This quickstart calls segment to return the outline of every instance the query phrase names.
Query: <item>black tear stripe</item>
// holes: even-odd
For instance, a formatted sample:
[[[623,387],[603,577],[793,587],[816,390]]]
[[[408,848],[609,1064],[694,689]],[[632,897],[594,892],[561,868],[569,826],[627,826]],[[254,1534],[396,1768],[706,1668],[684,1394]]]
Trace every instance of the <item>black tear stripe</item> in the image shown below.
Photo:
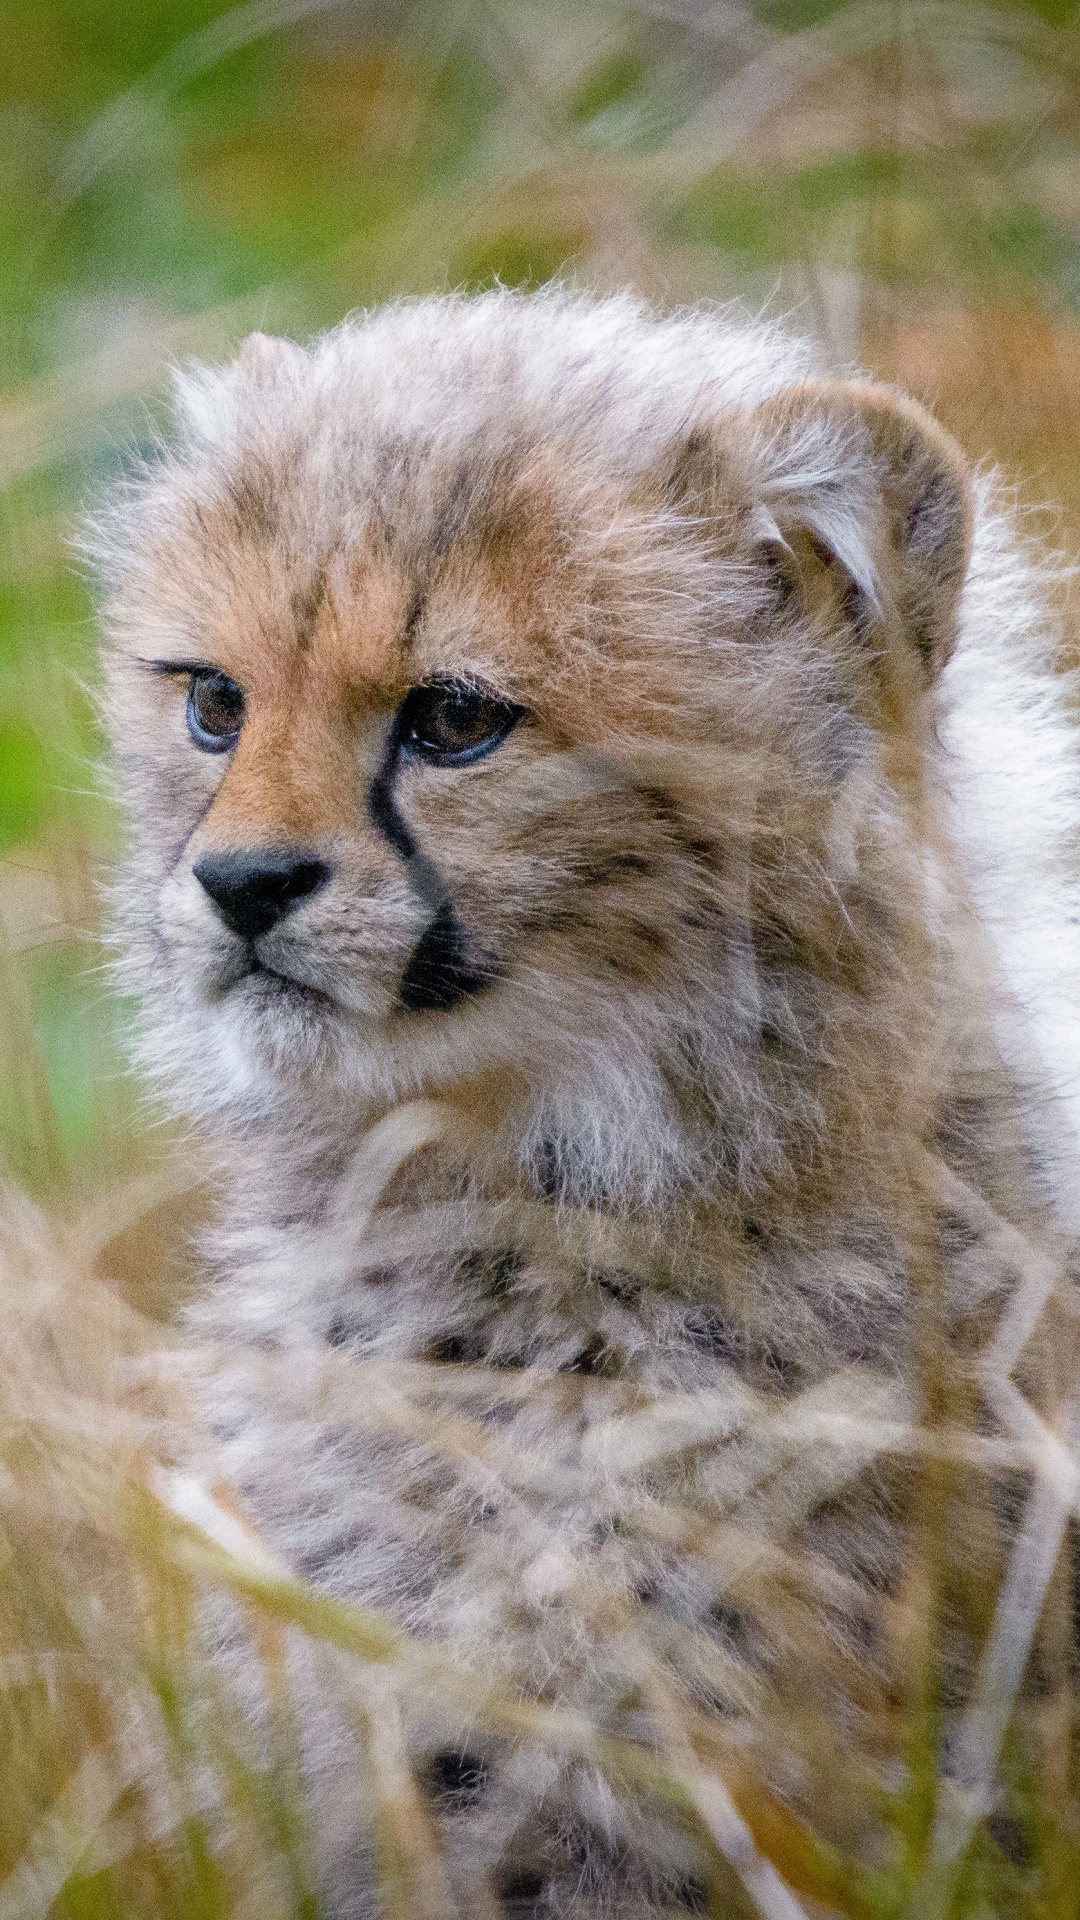
[[[480,966],[468,958],[465,931],[455,912],[448,891],[434,863],[423,853],[397,807],[393,791],[400,750],[399,724],[395,718],[384,758],[368,789],[369,818],[403,860],[411,886],[431,912],[432,917],[415,946],[404,971],[399,992],[400,1006],[409,1011],[448,1011],[493,983],[497,970],[490,964]]]
[[[470,961],[466,951],[464,931],[447,900],[438,911],[413,949],[402,978],[399,997],[402,1006],[411,1011],[423,1010],[446,1011],[485,988],[496,977],[492,966],[479,967]]]

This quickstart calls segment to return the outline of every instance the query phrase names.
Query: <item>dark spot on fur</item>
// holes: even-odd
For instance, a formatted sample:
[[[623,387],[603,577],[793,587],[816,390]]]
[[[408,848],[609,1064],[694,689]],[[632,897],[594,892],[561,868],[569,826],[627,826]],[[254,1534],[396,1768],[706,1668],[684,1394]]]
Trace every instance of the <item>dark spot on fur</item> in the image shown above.
[[[425,543],[433,560],[442,557],[464,538],[476,522],[483,524],[492,514],[495,501],[509,496],[514,480],[513,463],[505,454],[481,468],[464,456],[460,457],[452,473],[448,477],[442,496],[435,507]]]
[[[969,1219],[951,1209],[944,1209],[939,1212],[937,1221],[942,1255],[947,1258],[959,1256],[973,1250],[980,1244],[982,1235]]]
[[[722,1632],[726,1640],[738,1651],[746,1646],[749,1630],[749,1620],[746,1611],[719,1597],[709,1609],[711,1620]]]
[[[363,1270],[358,1277],[365,1287],[379,1287],[388,1286],[400,1279],[400,1270],[392,1266],[385,1266],[375,1265]]]
[[[227,489],[237,531],[241,535],[271,541],[276,538],[281,523],[273,478],[265,464],[250,460],[228,480]]]
[[[475,1364],[483,1358],[484,1350],[480,1336],[473,1332],[453,1332],[434,1337],[423,1347],[420,1357],[427,1361],[442,1364]]]
[[[459,1277],[467,1284],[472,1284],[491,1300],[500,1301],[508,1297],[522,1272],[524,1263],[520,1254],[514,1248],[491,1252],[479,1250],[467,1254],[458,1266]]]
[[[935,1131],[935,1143],[944,1158],[959,1171],[977,1165],[993,1143],[1000,1130],[1001,1119],[998,1105],[991,1099],[977,1095],[952,1099],[942,1108]]]
[[[870,1611],[856,1611],[848,1618],[840,1622],[841,1629],[860,1658],[873,1658],[881,1643],[881,1630],[879,1624]]]
[[[368,1327],[364,1320],[353,1317],[345,1308],[334,1315],[327,1329],[326,1337],[328,1344],[336,1349],[356,1348],[367,1337]],[[385,1287],[398,1280],[400,1274],[392,1267],[375,1266],[361,1274],[360,1279],[364,1287]]]
[[[448,902],[444,903],[422,934],[410,957],[402,978],[399,996],[401,1006],[409,1011],[448,1011],[465,999],[489,986],[495,977],[495,971],[488,963],[477,967],[467,956],[463,929]]]
[[[639,1300],[641,1292],[641,1283],[636,1275],[620,1269],[608,1270],[598,1270],[588,1269],[588,1276],[605,1292],[620,1302],[629,1304]]]
[[[695,863],[714,870],[721,862],[721,849],[719,843],[715,840],[684,832],[680,836],[683,849]]]
[[[939,636],[936,628],[931,619],[923,619],[916,617],[911,622],[910,633],[914,647],[931,678],[938,663],[938,646]]]
[[[849,578],[844,584],[840,597],[841,614],[860,644],[865,647],[871,643],[876,623],[873,609],[863,588],[855,581]]]
[[[1003,1472],[993,1480],[989,1489],[992,1508],[1004,1532],[1011,1535],[1020,1526],[1031,1490],[1031,1478],[1021,1471]]]
[[[655,956],[668,954],[669,940],[663,930],[639,921],[621,920],[618,929],[618,938],[623,947],[607,955],[606,964],[613,972],[632,980],[641,981],[654,977],[655,970],[653,963]]]
[[[956,513],[955,498],[955,484],[951,475],[938,471],[922,477],[922,485],[910,503],[905,518],[906,543],[919,557],[930,559],[946,552],[954,537]]]
[[[854,883],[845,888],[845,907],[860,929],[862,938],[873,938],[887,948],[902,943],[903,935],[900,920],[893,903],[870,886]]]
[[[690,909],[680,910],[677,916],[679,924],[685,928],[695,932],[712,931],[715,927],[720,916],[720,911],[717,904],[704,902],[700,906]]]
[[[559,907],[545,912],[527,916],[523,922],[524,929],[533,937],[548,934],[567,934],[586,929],[592,930],[595,925],[594,919],[587,913],[571,907]]]
[[[785,1393],[797,1391],[803,1383],[803,1370],[773,1342],[763,1340],[756,1355],[763,1375],[763,1385]]]
[[[527,1363],[525,1358],[519,1351],[495,1351],[487,1356],[489,1365],[498,1370],[523,1370]]]
[[[494,1877],[494,1891],[505,1913],[513,1920],[532,1920],[545,1891],[544,1875],[532,1868],[509,1866],[498,1869]]]
[[[768,596],[761,610],[767,631],[777,619],[799,612],[801,607],[802,589],[798,575],[791,563],[790,556],[772,547],[762,548],[766,563]]]
[[[681,814],[677,803],[673,796],[663,788],[651,785],[641,785],[636,790],[651,817],[656,820],[668,825],[681,826]]]
[[[620,851],[592,860],[587,860],[575,865],[573,871],[575,880],[585,887],[598,887],[614,883],[629,875],[648,875],[653,872],[653,863],[647,856],[629,851]]]
[[[605,1343],[601,1335],[594,1333],[571,1361],[563,1363],[558,1369],[559,1373],[578,1374],[588,1376],[593,1376],[603,1371],[602,1363],[605,1356]]]
[[[687,1336],[696,1347],[714,1357],[734,1361],[744,1356],[746,1349],[746,1339],[739,1329],[717,1309],[698,1306],[685,1317],[684,1325]]]
[[[311,646],[315,623],[326,594],[326,579],[325,570],[321,565],[306,587],[294,589],[291,598],[291,609],[294,621],[297,646],[303,652]]]
[[[825,706],[823,711],[817,742],[818,763],[821,771],[832,787],[842,785],[863,761],[867,748],[867,730],[843,704]]]
[[[694,521],[702,520],[712,507],[711,495],[716,483],[716,454],[708,436],[701,428],[687,433],[669,448],[665,463],[658,476],[670,500],[693,516]]]
[[[667,954],[669,950],[669,941],[665,930],[642,921],[627,922],[625,930],[629,938],[648,951],[659,954]]]
[[[476,1804],[488,1785],[489,1770],[485,1760],[468,1752],[446,1749],[426,1758],[421,1767],[421,1781],[425,1790],[443,1812],[449,1813],[462,1811]]]
[[[574,1865],[578,1895],[591,1896],[586,1912],[611,1912],[611,1896],[614,1882],[622,1889],[627,1881],[630,1862],[626,1847],[622,1842],[590,1825],[574,1827],[560,1835],[562,1854]]]
[[[1070,1571],[1070,1596],[1072,1596],[1072,1644],[1080,1658],[1080,1523],[1073,1518],[1068,1525],[1068,1571]]]
[[[564,1175],[558,1150],[554,1142],[545,1142],[537,1154],[533,1171],[535,1185],[543,1197],[557,1204],[562,1196],[564,1185]]]
[[[707,1914],[709,1903],[709,1887],[707,1882],[699,1876],[688,1875],[673,1889],[672,1904],[684,1911],[694,1914]]]

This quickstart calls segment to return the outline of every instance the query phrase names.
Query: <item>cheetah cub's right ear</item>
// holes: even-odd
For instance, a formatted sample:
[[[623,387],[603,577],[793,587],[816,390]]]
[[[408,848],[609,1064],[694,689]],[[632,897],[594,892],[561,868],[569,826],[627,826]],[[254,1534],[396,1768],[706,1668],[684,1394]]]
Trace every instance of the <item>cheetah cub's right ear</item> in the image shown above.
[[[821,380],[786,389],[755,411],[751,421],[760,500],[780,542],[797,566],[805,567],[808,539],[817,560],[842,568],[855,591],[853,614],[871,653],[879,657],[916,656],[923,685],[937,678],[954,648],[960,597],[970,557],[973,522],[973,490],[968,463],[959,446],[926,409],[898,390],[868,381]]]

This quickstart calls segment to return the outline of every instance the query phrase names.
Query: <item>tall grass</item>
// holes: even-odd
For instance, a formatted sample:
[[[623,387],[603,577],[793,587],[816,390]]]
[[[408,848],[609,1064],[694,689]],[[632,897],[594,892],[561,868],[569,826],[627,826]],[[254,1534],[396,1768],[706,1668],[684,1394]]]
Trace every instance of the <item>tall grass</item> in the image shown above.
[[[734,1698],[724,1719],[704,1720],[668,1684],[661,1652],[598,1584],[574,1597],[587,1616],[609,1620],[628,1681],[648,1697],[652,1737],[637,1744],[521,1698],[373,1617],[330,1600],[281,1568],[237,1514],[191,1388],[221,1360],[174,1334],[175,1304],[194,1280],[187,1234],[206,1206],[191,1146],[163,1127],[123,1068],[122,1017],[102,973],[95,876],[116,831],[96,772],[91,609],[66,547],[77,505],[158,425],[168,363],[225,353],[252,324],[302,331],[403,288],[538,282],[559,269],[600,287],[633,283],[658,300],[728,296],[795,310],[840,360],[858,360],[926,395],[977,454],[1004,459],[1022,491],[1080,536],[1080,23],[1073,5],[847,4],[466,4],[425,8],[276,0],[119,6],[8,3],[4,15],[0,222],[8,263],[0,291],[0,868],[0,1116],[9,1181],[0,1218],[0,1782],[0,1916],[316,1915],[319,1909],[293,1688],[306,1660],[326,1663],[349,1715],[387,1913],[426,1919],[454,1912],[432,1820],[405,1753],[410,1701],[438,1697],[448,1719],[591,1764],[629,1794],[676,1809],[700,1843],[713,1913],[1064,1919],[1080,1913],[1080,1849],[1070,1555],[1078,1490],[1077,1327],[1062,1280],[1019,1240],[1011,1252],[1024,1283],[978,1381],[1004,1436],[989,1441],[955,1404],[913,1419],[857,1373],[825,1408],[812,1397],[739,1416],[760,1427],[763,1473],[730,1513],[632,1512],[613,1474],[618,1523],[647,1527],[730,1569],[731,1606],[794,1618],[823,1573],[788,1554],[769,1479],[810,1448],[841,1488],[875,1462],[905,1462],[922,1490],[917,1549],[888,1619],[911,1685],[866,1707],[879,1729],[877,1767],[832,1743],[811,1702]],[[550,1391],[550,1384],[467,1369],[363,1368],[336,1353],[306,1390],[449,1452],[521,1493],[532,1467],[484,1418],[497,1394]],[[1008,1557],[969,1566],[963,1603],[983,1661],[964,1712],[942,1696],[944,1616],[957,1602],[956,1535],[1005,1476],[1024,1514]],[[204,1650],[206,1608],[237,1608],[264,1676],[257,1732]],[[625,1405],[611,1383],[581,1383],[611,1430],[612,1459],[653,1443],[673,1409]],[[834,1809],[820,1826],[797,1817],[775,1786],[779,1753],[829,1771]],[[1058,1356],[1038,1407],[1014,1383],[1030,1341]],[[829,1654],[808,1624],[807,1662]]]
[[[574,1381],[582,1445],[553,1456],[492,1415],[530,1401],[538,1414],[566,1404],[566,1377],[324,1356],[226,1358],[124,1304],[95,1271],[101,1215],[59,1228],[9,1193],[0,1230],[3,1315],[0,1629],[5,1791],[0,1812],[0,1915],[318,1914],[296,1690],[315,1657],[353,1741],[357,1788],[387,1914],[432,1919],[486,1910],[483,1886],[463,1909],[452,1894],[403,1729],[420,1715],[463,1751],[479,1730],[600,1773],[623,1796],[665,1809],[695,1837],[711,1911],[788,1920],[822,1910],[868,1920],[980,1915],[1066,1916],[1080,1911],[1075,1755],[1076,1698],[1068,1530],[1080,1491],[1080,1328],[1068,1277],[1004,1220],[988,1223],[1020,1280],[1009,1310],[965,1377],[932,1389],[942,1350],[929,1333],[923,1411],[914,1417],[894,1380],[858,1366],[789,1400],[737,1387],[700,1396],[646,1397],[628,1382]],[[730,1617],[794,1646],[787,1687],[773,1699],[755,1669],[715,1643],[681,1646],[677,1625],[629,1603],[597,1570],[577,1570],[559,1603],[604,1640],[609,1697],[637,1700],[629,1739],[606,1710],[574,1711],[523,1695],[501,1670],[497,1645],[480,1671],[379,1615],[335,1600],[289,1573],[238,1514],[192,1390],[222,1365],[251,1371],[282,1412],[403,1438],[525,1518],[589,1497],[603,1523],[680,1553],[706,1575]],[[918,1489],[909,1562],[878,1623],[908,1679],[898,1693],[875,1682],[830,1623],[861,1604],[846,1574],[789,1543],[809,1507],[900,1464]],[[645,1495],[640,1469],[740,1441],[748,1450],[725,1499]],[[208,1617],[220,1626],[222,1595],[236,1609],[260,1675],[254,1692],[207,1659]],[[432,1133],[426,1104],[384,1121],[365,1200],[375,1206],[389,1169]],[[586,1238],[604,1223],[534,1207],[518,1232]],[[981,1649],[974,1684],[962,1702],[943,1693],[958,1634]],[[985,1516],[1008,1485],[1022,1516],[1004,1555]],[[824,1704],[835,1689],[858,1700],[859,1736],[846,1745]],[[930,1159],[920,1174],[933,1205],[949,1205],[951,1175]],[[157,1193],[119,1191],[111,1208],[135,1212]]]

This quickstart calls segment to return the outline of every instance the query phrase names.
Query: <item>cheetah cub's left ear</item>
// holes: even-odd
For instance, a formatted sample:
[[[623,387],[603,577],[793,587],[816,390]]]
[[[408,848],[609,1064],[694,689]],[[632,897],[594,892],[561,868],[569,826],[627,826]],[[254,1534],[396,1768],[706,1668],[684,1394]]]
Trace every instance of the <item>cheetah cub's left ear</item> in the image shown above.
[[[915,650],[927,681],[937,678],[955,643],[959,603],[969,561],[973,522],[973,492],[968,462],[956,442],[922,406],[898,390],[868,381],[821,380],[785,390],[755,411],[752,421],[760,501],[769,521],[797,558],[808,536],[820,555],[840,564],[858,592],[857,617],[877,647],[892,634]]]

